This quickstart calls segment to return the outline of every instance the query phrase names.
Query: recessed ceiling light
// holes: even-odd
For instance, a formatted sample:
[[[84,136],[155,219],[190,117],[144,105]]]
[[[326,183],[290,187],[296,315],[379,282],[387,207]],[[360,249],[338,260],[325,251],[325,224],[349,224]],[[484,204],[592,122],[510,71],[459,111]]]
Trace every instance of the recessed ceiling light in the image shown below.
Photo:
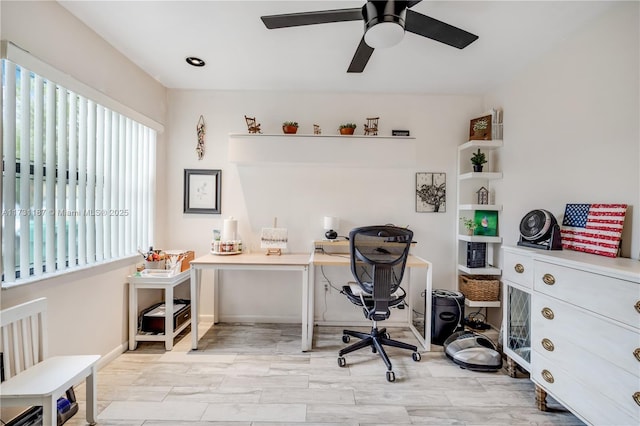
[[[205,61],[199,58],[195,57],[187,57],[186,60],[187,63],[195,67],[201,67],[205,66]]]

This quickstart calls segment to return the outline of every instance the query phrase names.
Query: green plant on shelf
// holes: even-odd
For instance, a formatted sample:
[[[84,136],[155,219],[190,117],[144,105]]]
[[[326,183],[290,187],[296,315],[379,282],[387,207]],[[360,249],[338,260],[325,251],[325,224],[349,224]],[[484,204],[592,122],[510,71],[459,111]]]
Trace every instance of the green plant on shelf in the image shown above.
[[[473,153],[472,157],[471,158],[471,163],[474,165],[480,166],[487,162],[485,154],[478,149],[476,153]]]
[[[462,220],[463,225],[469,234],[471,235],[473,232],[477,227],[477,223],[472,219],[467,218],[463,217],[460,217],[461,222]]]
[[[289,121],[285,121],[284,123],[283,121],[283,126],[286,127],[290,126],[293,127],[299,127],[298,123],[297,122]]]
[[[338,129],[349,128],[355,129],[357,126],[357,125],[353,123],[344,123],[346,124],[341,124]]]

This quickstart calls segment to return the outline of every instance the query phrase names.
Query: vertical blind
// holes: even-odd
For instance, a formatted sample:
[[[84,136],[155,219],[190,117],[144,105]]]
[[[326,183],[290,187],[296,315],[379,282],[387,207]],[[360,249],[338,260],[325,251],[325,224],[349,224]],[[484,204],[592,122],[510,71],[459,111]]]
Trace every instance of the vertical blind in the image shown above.
[[[140,123],[6,59],[2,59],[2,134],[3,138],[2,213],[2,285],[41,277],[136,254],[138,247],[149,247],[153,238],[153,207],[154,203],[156,131]]]

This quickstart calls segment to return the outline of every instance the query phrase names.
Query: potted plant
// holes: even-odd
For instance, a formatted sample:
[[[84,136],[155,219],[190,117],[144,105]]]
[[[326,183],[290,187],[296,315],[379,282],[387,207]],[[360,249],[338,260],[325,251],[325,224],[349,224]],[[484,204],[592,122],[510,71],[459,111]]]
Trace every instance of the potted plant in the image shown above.
[[[299,126],[297,122],[289,121],[285,121],[282,126],[284,134],[296,134]]]
[[[474,231],[477,227],[477,225],[473,219],[466,218],[464,217],[460,217],[460,219],[463,223],[463,225],[467,231],[468,236],[469,235],[473,235]]]
[[[354,132],[356,127],[357,127],[356,124],[352,123],[347,123],[345,124],[341,124],[339,127],[339,131],[341,135],[353,135]]]
[[[473,163],[473,168],[474,172],[481,172],[483,168],[483,164],[487,162],[485,154],[478,148],[477,152],[472,154],[471,161],[472,165]]]

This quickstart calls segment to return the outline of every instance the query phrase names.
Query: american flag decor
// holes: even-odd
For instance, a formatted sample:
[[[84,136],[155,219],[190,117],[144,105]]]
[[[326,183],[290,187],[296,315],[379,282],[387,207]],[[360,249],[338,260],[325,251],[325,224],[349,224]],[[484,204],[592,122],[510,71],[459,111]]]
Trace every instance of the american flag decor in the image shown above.
[[[567,204],[561,230],[562,248],[585,252],[610,257],[617,257],[627,205],[623,204]]]

